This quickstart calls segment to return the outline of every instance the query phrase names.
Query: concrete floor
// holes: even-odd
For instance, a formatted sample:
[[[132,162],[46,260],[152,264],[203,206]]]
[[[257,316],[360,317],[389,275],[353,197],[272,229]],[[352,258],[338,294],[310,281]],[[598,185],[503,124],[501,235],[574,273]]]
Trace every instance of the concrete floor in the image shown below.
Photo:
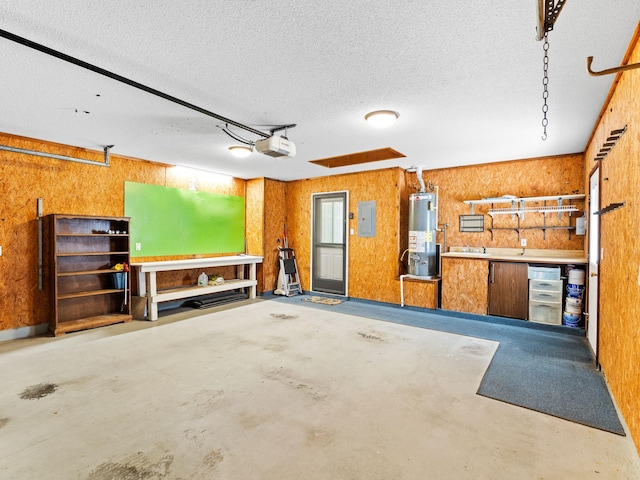
[[[52,338],[32,338],[0,344],[0,479],[174,480],[183,479],[358,479],[375,480],[416,479],[640,479],[639,459],[629,437],[621,437],[474,394],[497,347],[496,342],[405,326],[272,301],[259,300],[189,318],[184,315],[162,318],[156,323],[140,321]]]

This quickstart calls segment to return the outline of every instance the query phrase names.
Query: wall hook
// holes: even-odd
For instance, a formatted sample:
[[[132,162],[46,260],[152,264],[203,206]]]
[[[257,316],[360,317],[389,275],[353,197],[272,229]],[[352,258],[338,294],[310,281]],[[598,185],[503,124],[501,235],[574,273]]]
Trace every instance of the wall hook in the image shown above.
[[[640,63],[632,64],[628,65],[624,65],[600,71],[592,71],[591,66],[593,59],[592,55],[587,58],[587,70],[590,75],[595,76],[600,76],[604,75],[613,74],[624,71],[633,69],[640,68]]]

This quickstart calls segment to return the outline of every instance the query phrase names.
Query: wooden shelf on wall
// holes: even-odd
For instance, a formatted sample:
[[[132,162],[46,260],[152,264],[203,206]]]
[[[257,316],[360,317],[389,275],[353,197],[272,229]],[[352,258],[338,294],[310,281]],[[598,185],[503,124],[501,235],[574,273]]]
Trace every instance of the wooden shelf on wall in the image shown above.
[[[523,202],[536,202],[574,200],[583,200],[586,196],[583,194],[570,194],[568,195],[553,195],[547,196],[525,197],[520,197],[508,196],[487,198],[475,200],[464,200],[463,203],[473,206],[473,205],[502,203]]]
[[[515,197],[509,196],[489,198],[474,200],[463,200],[464,203],[470,205],[471,214],[475,214],[475,205],[491,205],[487,213],[491,218],[491,226],[487,228],[491,233],[491,239],[494,240],[494,231],[511,230],[517,232],[519,241],[523,231],[532,230],[543,230],[543,239],[546,239],[546,230],[566,230],[571,239],[571,232],[575,231],[575,227],[570,225],[571,214],[578,211],[577,205],[573,204],[573,200],[582,201],[586,198],[584,194],[573,194],[569,195],[560,195],[529,197]],[[494,215],[511,214],[513,219],[517,219],[517,224],[509,227],[494,227]],[[527,213],[544,215],[542,225],[538,225],[525,227],[521,226],[521,221]],[[557,213],[560,219],[564,213],[568,213],[569,225],[547,225],[546,216],[551,213]],[[494,204],[509,204],[512,206],[495,208]],[[541,205],[527,207],[525,203],[541,203]],[[556,205],[548,205],[547,202],[556,202]],[[568,204],[562,204],[567,201],[571,202]]]

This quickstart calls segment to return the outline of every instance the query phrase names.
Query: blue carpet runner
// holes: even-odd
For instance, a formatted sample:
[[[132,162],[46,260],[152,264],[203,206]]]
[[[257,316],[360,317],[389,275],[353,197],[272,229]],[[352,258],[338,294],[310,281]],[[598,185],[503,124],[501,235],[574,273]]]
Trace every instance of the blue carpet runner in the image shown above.
[[[499,342],[499,346],[484,376],[477,393],[484,396],[620,435],[626,435],[602,374],[596,369],[593,356],[582,331],[565,327],[550,326],[506,318],[463,314],[438,310],[420,309],[353,299],[335,305],[302,301],[307,296],[281,297],[267,294],[264,298],[284,302],[401,324],[480,338]]]

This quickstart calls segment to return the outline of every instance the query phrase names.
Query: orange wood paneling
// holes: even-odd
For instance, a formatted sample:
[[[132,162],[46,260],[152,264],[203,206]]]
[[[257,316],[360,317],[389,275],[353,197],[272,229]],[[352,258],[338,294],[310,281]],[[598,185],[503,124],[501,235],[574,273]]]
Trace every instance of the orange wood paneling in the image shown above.
[[[247,245],[248,253],[262,256],[264,251],[264,193],[265,187],[263,178],[248,180],[246,183],[246,194],[245,199],[246,203],[245,214],[245,236]],[[260,292],[264,291],[263,283],[263,265],[257,264],[257,278],[258,280],[257,291]]]
[[[404,304],[408,306],[412,306],[424,308],[435,309],[439,308],[438,303],[440,284],[440,280],[419,280],[406,278],[403,280],[404,300]]]
[[[286,221],[286,210],[285,183],[270,179],[260,178],[247,181],[247,230],[246,234],[250,253],[263,256],[263,263],[257,267],[258,285],[257,289],[260,293],[275,290],[279,266],[278,261],[278,246],[283,246],[284,239],[283,234]]]
[[[354,235],[348,235],[349,260],[348,265],[348,284],[349,296],[359,298],[386,302],[399,303],[399,283],[395,280],[399,274],[398,262],[401,252],[399,237],[400,196],[399,191],[404,173],[401,169],[394,168],[368,172],[294,181],[287,184],[286,196],[287,200],[287,229],[291,247],[296,250],[303,289],[310,289],[311,194],[346,190],[350,193],[348,211],[354,213],[354,219],[348,221],[348,228],[354,229]],[[357,209],[359,201],[376,201],[376,236],[371,238],[357,237]]]
[[[269,179],[265,179],[264,189],[264,259],[262,267],[263,277],[263,289],[260,291],[271,291],[275,289],[276,285],[279,267],[278,260],[278,252],[277,247],[283,245],[284,238],[283,237],[284,227],[287,221],[286,212],[287,208],[286,189],[286,183],[279,181]]]
[[[37,244],[37,221],[36,202],[38,198],[43,198],[43,214],[55,213],[120,216],[124,213],[124,181],[130,181],[182,188],[197,188],[204,191],[244,196],[244,180],[218,175],[196,170],[183,169],[151,162],[112,155],[110,168],[4,151],[0,151],[0,190],[4,199],[0,220],[0,245],[4,248],[0,261],[0,330],[36,325],[47,322],[49,306],[46,291],[38,291]],[[104,153],[0,133],[0,144],[19,148],[98,161],[102,161]],[[150,257],[145,259],[131,258],[135,261],[189,257]],[[177,280],[181,282],[187,280],[181,276]]]
[[[585,157],[586,166],[585,185],[589,184],[589,173],[595,165],[594,158],[611,131],[627,126],[627,131],[601,163],[601,209],[613,203],[626,202],[624,207],[601,216],[601,246],[603,254],[600,262],[599,277],[599,360],[617,404],[624,418],[640,454],[640,330],[638,322],[640,315],[640,251],[638,244],[640,229],[640,108],[637,99],[640,88],[640,69],[622,73],[610,96],[610,102],[604,109],[587,149]],[[637,30],[629,49],[629,63],[640,63],[640,47]]]
[[[264,239],[264,179],[260,178],[246,181],[246,199],[245,225],[246,223],[245,234],[247,243],[248,253],[259,255],[263,255],[264,247],[263,243]]]
[[[489,264],[488,260],[476,259],[465,259],[445,257],[442,260],[442,309],[447,310],[487,315],[488,299],[488,272]]]
[[[475,214],[484,214],[485,228],[484,233],[467,233],[459,231],[459,216],[470,214],[470,207],[462,201],[506,195],[525,197],[580,193],[584,193],[584,162],[582,154],[501,162],[448,169],[428,170],[423,171],[423,180],[439,187],[439,225],[447,224],[447,246],[461,246],[507,248],[519,248],[520,244],[516,230],[496,231],[493,238],[487,228],[491,226],[491,218],[487,213],[489,205],[476,205]],[[567,230],[547,230],[545,240],[542,230],[526,230],[521,237],[527,239],[527,247],[538,249],[583,249],[584,237],[572,234],[570,239]],[[547,214],[546,219],[547,225],[575,225],[575,218],[583,214],[585,202],[577,202],[580,212],[573,213],[571,219],[566,213],[559,219],[557,214]],[[542,225],[545,219],[541,213],[525,214],[521,227]],[[494,227],[517,227],[517,219],[512,219],[511,215],[495,216]],[[408,194],[418,191],[419,187],[415,173],[407,173]],[[437,233],[437,243],[444,243],[444,233]],[[505,207],[510,205],[495,205]]]

